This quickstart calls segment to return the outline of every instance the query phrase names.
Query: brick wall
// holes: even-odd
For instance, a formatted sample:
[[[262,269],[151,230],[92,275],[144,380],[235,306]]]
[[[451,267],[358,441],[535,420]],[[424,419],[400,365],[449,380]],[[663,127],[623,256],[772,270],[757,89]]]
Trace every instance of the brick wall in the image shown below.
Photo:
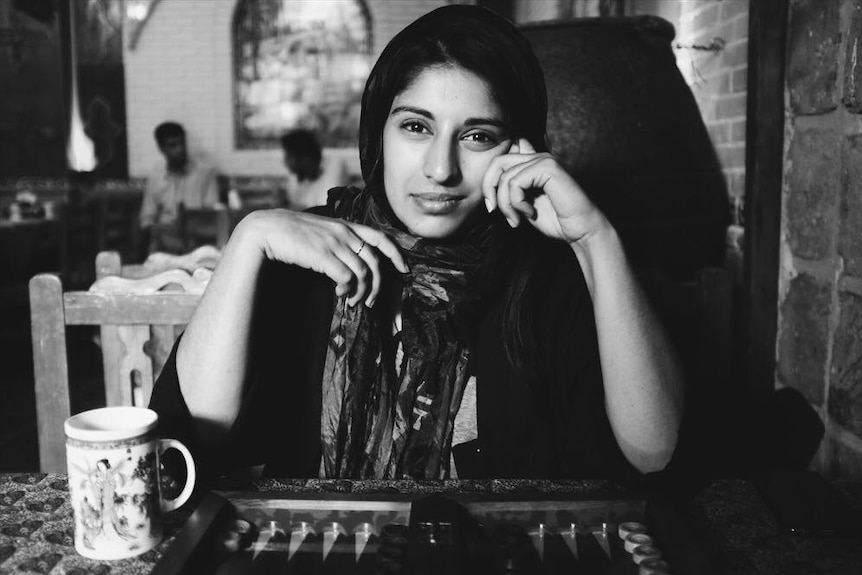
[[[721,161],[727,180],[732,203],[740,205],[744,196],[748,29],[748,0],[692,0],[678,3],[664,3],[666,12],[672,5],[678,10],[676,23],[677,33],[674,43],[678,66],[693,92]],[[660,14],[672,21],[674,14]]]
[[[234,175],[282,175],[284,171],[280,150],[237,150],[234,145],[232,109],[232,44],[230,36],[231,24],[237,0],[161,0],[147,22],[133,51],[127,47],[124,55],[129,141],[129,170],[133,177],[143,176],[161,159],[152,135],[154,127],[162,121],[173,119],[186,125],[191,152],[210,158],[222,173]],[[392,36],[418,16],[446,2],[446,0],[366,0],[372,19],[375,57]],[[345,156],[357,174],[359,170],[357,149],[326,150],[326,153]]]
[[[826,435],[814,463],[828,477],[862,478],[862,233],[862,65],[862,8],[856,0],[791,0],[788,34],[785,163],[782,217],[779,319],[777,349],[777,385],[798,388],[825,421]]]

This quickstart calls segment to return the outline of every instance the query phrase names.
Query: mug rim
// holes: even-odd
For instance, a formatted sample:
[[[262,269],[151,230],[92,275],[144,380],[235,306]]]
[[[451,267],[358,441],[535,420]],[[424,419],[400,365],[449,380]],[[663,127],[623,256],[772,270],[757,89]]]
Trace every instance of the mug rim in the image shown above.
[[[92,409],[76,414],[66,419],[64,423],[64,428],[67,438],[83,441],[113,441],[134,438],[145,434],[155,429],[158,422],[158,413],[148,408],[132,406],[110,406]],[[99,421],[107,422],[109,417],[112,424],[110,428],[99,428]]]

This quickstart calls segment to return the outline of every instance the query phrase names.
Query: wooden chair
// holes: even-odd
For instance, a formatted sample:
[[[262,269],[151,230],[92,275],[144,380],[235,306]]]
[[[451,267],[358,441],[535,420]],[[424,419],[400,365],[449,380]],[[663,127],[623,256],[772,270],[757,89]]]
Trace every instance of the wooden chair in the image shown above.
[[[221,250],[213,245],[203,245],[185,254],[178,255],[161,252],[155,252],[149,255],[142,264],[123,264],[121,256],[118,252],[112,251],[99,252],[96,257],[96,279],[111,276],[117,276],[136,279],[146,278],[168,270],[177,269],[182,269],[192,273],[201,268],[213,270],[221,255]]]
[[[171,270],[144,279],[134,279],[111,276],[102,277],[87,291],[64,291],[60,277],[54,274],[38,274],[29,281],[40,467],[43,472],[66,472],[64,422],[71,414],[66,335],[67,326],[100,325],[106,405],[144,405],[148,403],[154,381],[169,355],[176,327],[187,324],[212,273],[208,270],[200,270],[192,274],[183,270]]]

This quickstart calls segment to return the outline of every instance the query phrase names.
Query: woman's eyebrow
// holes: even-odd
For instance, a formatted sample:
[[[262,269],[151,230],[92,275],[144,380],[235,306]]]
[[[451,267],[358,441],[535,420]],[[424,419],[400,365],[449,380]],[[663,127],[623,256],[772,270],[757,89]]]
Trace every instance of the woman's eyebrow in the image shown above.
[[[429,111],[424,109],[411,106],[403,105],[393,107],[390,113],[390,116],[393,116],[399,113],[411,113],[419,115],[433,120],[434,118],[433,114]]]
[[[470,126],[482,125],[485,126],[489,125],[497,127],[504,129],[508,129],[508,125],[503,121],[497,118],[491,117],[480,117],[478,118],[470,118],[465,121],[465,125]]]
[[[465,126],[489,125],[498,127],[504,129],[508,128],[507,124],[501,119],[494,117],[477,117],[475,118],[468,118],[464,123]],[[393,108],[390,113],[390,117],[401,113],[410,113],[422,116],[430,120],[434,120],[434,116],[430,111],[417,107],[405,105],[401,105]]]

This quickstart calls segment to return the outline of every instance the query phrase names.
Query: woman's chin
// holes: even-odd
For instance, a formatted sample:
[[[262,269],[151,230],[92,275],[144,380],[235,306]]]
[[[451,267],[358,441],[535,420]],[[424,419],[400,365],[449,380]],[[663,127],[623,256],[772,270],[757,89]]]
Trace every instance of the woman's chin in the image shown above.
[[[457,233],[462,226],[465,218],[461,217],[454,217],[450,214],[445,216],[429,216],[427,215],[417,218],[406,224],[407,229],[414,235],[423,238],[436,240],[449,238]]]

